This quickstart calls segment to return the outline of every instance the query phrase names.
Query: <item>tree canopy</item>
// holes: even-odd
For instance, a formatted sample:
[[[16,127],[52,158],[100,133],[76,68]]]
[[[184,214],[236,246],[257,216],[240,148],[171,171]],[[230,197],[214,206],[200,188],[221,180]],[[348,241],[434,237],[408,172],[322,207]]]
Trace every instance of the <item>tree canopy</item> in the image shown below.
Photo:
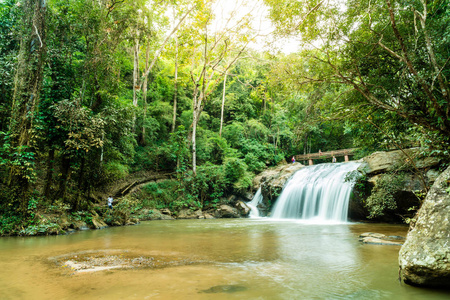
[[[350,0],[293,0],[231,1],[199,0],[193,1],[177,0],[149,1],[79,0],[75,1],[5,0],[0,3],[0,172],[1,179],[0,198],[1,221],[5,224],[15,215],[30,221],[35,204],[65,203],[74,211],[88,208],[98,200],[92,193],[105,185],[141,171],[172,172],[179,181],[175,198],[185,206],[213,205],[217,199],[228,194],[245,193],[251,186],[251,178],[257,173],[294,155],[322,151],[358,147],[362,154],[394,147],[418,146],[448,158],[450,127],[449,63],[450,55],[450,9],[448,1]],[[297,42],[299,51],[288,53],[261,46],[266,34],[258,30],[265,11],[272,23],[271,41],[286,38]],[[232,8],[222,11],[226,3]]]

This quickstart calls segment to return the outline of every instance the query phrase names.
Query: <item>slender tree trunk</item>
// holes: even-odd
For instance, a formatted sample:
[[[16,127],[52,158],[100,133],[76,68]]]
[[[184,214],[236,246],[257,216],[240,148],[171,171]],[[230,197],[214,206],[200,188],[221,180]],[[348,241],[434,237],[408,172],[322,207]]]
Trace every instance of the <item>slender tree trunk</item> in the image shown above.
[[[81,164],[79,172],[78,185],[77,192],[77,196],[75,200],[74,206],[74,210],[79,210],[81,206],[81,196],[83,189],[82,190],[84,178],[85,162],[86,160],[84,156],[83,156],[81,160]]]
[[[400,45],[402,56],[400,56],[379,42],[380,46],[381,46],[390,53],[402,60],[406,65],[411,73],[418,81],[425,93],[428,97],[432,104],[437,116],[442,119],[441,131],[447,134],[450,130],[450,123],[446,116],[445,110],[440,104],[436,98],[433,94],[431,88],[427,83],[421,76],[417,70],[414,66],[413,63],[409,57],[409,53],[404,42],[403,36],[401,35],[399,30],[398,30],[395,18],[395,10],[391,3],[391,0],[385,0],[387,5],[390,17],[391,24],[394,34]],[[446,94],[443,95],[446,96]]]
[[[263,110],[265,113],[266,109],[266,105],[267,101],[266,97],[266,93],[264,91],[263,104]]]
[[[196,6],[194,4],[193,7],[188,10],[182,17],[177,24],[169,34],[163,42],[160,47],[156,52],[154,58],[150,64],[148,69],[146,70],[141,78],[147,77],[151,71],[157,60],[162,51],[167,43],[170,39],[173,34],[177,32],[179,27],[190,13],[193,11]]]
[[[70,158],[64,156],[62,157],[61,168],[61,173],[59,185],[59,189],[58,193],[60,198],[64,200],[66,197],[67,181],[69,180],[70,166]]]
[[[99,163],[100,169],[101,171],[101,167],[103,163],[104,153],[104,133],[102,133],[102,140],[101,138],[102,143],[101,146],[100,159]]]
[[[173,114],[172,133],[175,132],[176,125],[177,107],[177,98],[178,88],[177,84],[178,78],[178,39],[176,36],[175,41],[176,48],[175,61],[175,65],[174,84],[174,95]]]
[[[421,14],[415,10],[415,14],[419,16],[425,39],[428,53],[433,67],[436,73],[437,78],[440,86],[443,97],[448,101],[450,101],[448,91],[448,86],[445,81],[442,75],[442,71],[440,66],[438,65],[437,61],[432,44],[433,44],[429,35],[427,31],[426,25],[427,11],[427,4],[425,0],[421,0],[423,7],[423,13]],[[447,115],[448,118],[448,112]]]
[[[134,46],[133,50],[134,58],[133,63],[134,61],[133,76],[133,106],[138,107],[137,92],[140,88],[139,83],[139,36],[139,31],[137,28],[136,33],[136,35],[134,41]],[[136,129],[136,112],[134,112],[133,115],[133,131],[137,130]]]
[[[45,183],[44,194],[47,199],[50,197],[50,192],[53,181],[54,165],[55,151],[52,147],[49,151],[48,155],[47,164],[47,170]]]
[[[226,89],[227,73],[225,73],[224,81],[223,86],[222,104],[221,109],[221,117],[220,126],[219,135],[221,138],[223,125],[224,115],[224,107],[225,101]]]
[[[198,100],[197,95],[194,95],[193,111],[192,136],[192,167],[194,175],[196,175],[196,129],[198,121],[197,116],[198,104]]]
[[[142,132],[141,143],[142,145],[146,145],[146,129],[145,124],[147,109],[147,101],[148,81],[148,77],[145,77],[144,79],[142,91],[143,93],[143,119]],[[147,70],[149,66],[150,43],[148,41],[147,45],[145,61],[145,70]]]

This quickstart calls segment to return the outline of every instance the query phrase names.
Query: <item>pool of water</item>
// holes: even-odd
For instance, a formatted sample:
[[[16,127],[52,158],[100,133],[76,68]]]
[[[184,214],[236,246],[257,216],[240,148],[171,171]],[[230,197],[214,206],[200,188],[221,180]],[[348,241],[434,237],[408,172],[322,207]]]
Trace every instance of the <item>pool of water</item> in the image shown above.
[[[159,221],[144,222],[139,225],[78,232],[69,235],[41,237],[13,237],[0,239],[0,299],[7,299],[449,299],[450,292],[416,288],[400,283],[398,279],[398,266],[397,259],[399,246],[387,246],[363,244],[357,240],[360,234],[366,232],[377,232],[389,235],[406,235],[407,227],[403,226],[380,224],[306,224],[293,221],[276,221],[262,218],[258,219],[230,219]],[[69,258],[88,256],[92,253],[106,253],[115,257],[130,256],[155,260],[155,267],[139,266],[139,262],[126,269],[110,269],[93,272],[76,272],[63,261]]]

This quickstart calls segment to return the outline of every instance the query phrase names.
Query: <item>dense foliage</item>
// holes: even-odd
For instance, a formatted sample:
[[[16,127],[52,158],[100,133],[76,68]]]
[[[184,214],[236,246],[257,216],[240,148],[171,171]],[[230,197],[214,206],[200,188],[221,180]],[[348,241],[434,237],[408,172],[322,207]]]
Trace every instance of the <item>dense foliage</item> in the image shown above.
[[[217,3],[211,0],[175,1],[6,0],[0,2],[0,218],[1,234],[18,231],[19,225],[34,232],[54,228],[53,222],[38,223],[38,214],[51,213],[59,206],[70,212],[89,211],[98,200],[93,194],[104,186],[142,171],[172,172],[177,180],[161,184],[151,184],[142,190],[143,207],[196,208],[213,207],[228,195],[248,192],[253,175],[294,155],[327,150],[360,147],[361,155],[374,150],[415,145],[430,146],[432,151],[447,157],[450,128],[448,83],[449,33],[450,8],[446,1],[318,1],[266,1],[279,36],[294,36],[301,40],[303,50],[296,53],[254,50],[250,46],[258,34],[251,21],[252,16],[239,6],[218,30],[214,14]]]

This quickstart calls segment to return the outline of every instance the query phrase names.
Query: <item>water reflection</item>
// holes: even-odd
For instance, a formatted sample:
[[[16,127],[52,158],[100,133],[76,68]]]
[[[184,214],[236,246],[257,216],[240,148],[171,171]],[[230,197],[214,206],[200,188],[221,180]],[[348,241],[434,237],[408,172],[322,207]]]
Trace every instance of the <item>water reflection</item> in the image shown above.
[[[276,222],[266,219],[237,219],[233,220],[192,220],[145,222],[137,226],[112,228],[104,230],[80,232],[66,236],[27,238],[0,238],[0,293],[2,299],[183,299],[357,299],[446,299],[450,294],[400,285],[397,280],[397,257],[399,246],[362,245],[357,241],[360,233],[370,231],[393,235],[404,235],[407,227],[360,224],[334,225],[310,225],[293,222]],[[90,274],[66,275],[57,264],[50,262],[48,258],[86,251],[106,251],[123,251],[144,257],[162,257],[168,260],[182,260],[187,263],[157,269],[143,268],[104,271]]]

